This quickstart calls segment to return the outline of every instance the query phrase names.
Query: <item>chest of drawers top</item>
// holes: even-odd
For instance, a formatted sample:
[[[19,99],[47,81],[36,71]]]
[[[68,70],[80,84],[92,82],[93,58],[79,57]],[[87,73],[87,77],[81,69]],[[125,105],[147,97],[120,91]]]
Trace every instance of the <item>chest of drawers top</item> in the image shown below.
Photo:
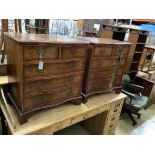
[[[97,45],[131,45],[131,43],[123,41],[120,41],[112,39],[104,38],[100,38],[86,37],[76,37],[76,38],[84,41],[88,41],[90,44]]]
[[[31,43],[35,44],[36,43],[40,43],[44,44],[42,43],[59,44],[57,45],[62,44],[80,44],[84,45],[89,44],[89,41],[84,40],[72,37],[64,36],[59,36],[61,35],[56,36],[56,35],[38,34],[29,34],[19,33],[9,32],[5,32],[5,35],[9,37],[10,38],[11,38],[17,42],[26,44],[27,43]]]

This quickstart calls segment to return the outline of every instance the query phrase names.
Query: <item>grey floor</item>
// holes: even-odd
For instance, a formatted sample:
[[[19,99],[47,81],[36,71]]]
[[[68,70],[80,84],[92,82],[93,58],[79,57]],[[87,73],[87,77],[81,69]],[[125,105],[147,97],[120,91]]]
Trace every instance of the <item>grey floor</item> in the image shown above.
[[[140,120],[136,120],[138,121],[138,124],[136,126],[132,126],[132,124],[128,116],[124,114],[119,121],[116,131],[116,135],[155,135],[155,104],[151,106],[146,110],[141,111],[141,113],[142,115]],[[58,135],[89,135],[89,133],[82,127],[78,124],[72,126],[62,130],[56,133]]]

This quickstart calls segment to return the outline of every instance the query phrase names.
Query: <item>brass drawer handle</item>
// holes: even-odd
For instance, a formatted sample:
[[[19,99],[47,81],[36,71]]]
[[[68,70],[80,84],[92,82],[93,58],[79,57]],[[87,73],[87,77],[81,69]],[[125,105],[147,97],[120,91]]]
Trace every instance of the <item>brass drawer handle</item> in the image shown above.
[[[107,51],[105,49],[101,49],[100,52],[102,54],[103,54]]]
[[[71,49],[70,52],[73,56],[77,51],[76,49]]]
[[[42,69],[38,69],[38,72],[42,73],[45,72],[45,67]]]
[[[47,52],[47,48],[45,47],[40,47],[39,51],[39,55],[44,56],[45,56],[45,55]]]
[[[38,96],[37,98],[36,96],[36,101],[39,102],[43,102],[43,97],[42,96]]]
[[[43,86],[47,83],[44,81],[39,81],[37,82],[39,87]]]
[[[117,112],[117,109],[115,109],[114,112]]]
[[[111,128],[114,126],[112,125],[108,126]]]
[[[114,117],[110,120],[113,121],[115,120],[115,117]]]
[[[115,105],[116,107],[120,106],[120,103],[116,103]]]
[[[69,76],[68,79],[69,81],[73,81],[74,80],[74,76]]]
[[[74,63],[69,63],[69,68],[73,69],[74,68],[76,67],[76,64]]]

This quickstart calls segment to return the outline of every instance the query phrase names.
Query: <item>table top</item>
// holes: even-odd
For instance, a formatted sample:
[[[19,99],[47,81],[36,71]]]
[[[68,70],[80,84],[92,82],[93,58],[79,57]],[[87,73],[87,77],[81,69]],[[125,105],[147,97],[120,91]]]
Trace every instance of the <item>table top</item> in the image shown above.
[[[95,95],[89,98],[87,104],[75,105],[69,102],[63,104],[58,106],[41,110],[35,113],[29,118],[28,117],[28,122],[25,123],[21,125],[20,124],[18,120],[18,116],[16,111],[14,107],[11,105],[7,104],[7,105],[9,109],[9,114],[3,102],[0,99],[0,106],[8,123],[8,125],[12,134],[21,134],[19,135],[28,134],[33,134],[49,127],[52,127],[51,132],[53,131],[54,132],[81,121],[96,115],[104,111],[106,111],[110,109],[111,103],[125,98],[127,96],[121,93],[120,94],[116,94],[112,90],[112,92]],[[13,119],[14,124],[11,123]],[[11,119],[10,121],[10,117],[11,115],[12,120]],[[3,76],[3,80],[5,81],[4,78]],[[1,82],[1,78],[0,76],[0,80]]]

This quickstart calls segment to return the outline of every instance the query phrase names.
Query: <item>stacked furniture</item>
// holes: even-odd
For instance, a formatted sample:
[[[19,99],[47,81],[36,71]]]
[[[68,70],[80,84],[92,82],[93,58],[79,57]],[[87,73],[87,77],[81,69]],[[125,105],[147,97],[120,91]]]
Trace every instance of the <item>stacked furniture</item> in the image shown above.
[[[109,39],[114,39],[122,41],[126,40],[127,41],[131,43],[132,43],[129,54],[127,60],[126,68],[125,70],[125,74],[129,74],[132,81],[134,81],[136,76],[139,69],[139,65],[143,50],[144,49],[148,34],[149,34],[149,32],[144,30],[130,28],[128,27],[124,27],[112,25],[105,25],[103,24],[100,29],[100,36],[98,37],[111,38]]]
[[[140,62],[140,71],[144,71],[142,72],[147,73],[151,76],[152,75],[148,72],[155,70],[155,63],[153,62],[153,58],[155,50],[155,46],[150,45],[146,45],[143,52]]]
[[[6,51],[8,54],[8,73],[9,77],[13,78],[17,81],[10,85],[10,92],[7,94],[19,113],[21,123],[25,122],[29,114],[37,110],[61,104],[67,101],[71,101],[80,104],[81,102],[81,95],[82,83],[85,66],[85,62],[88,42],[74,38],[58,37],[50,37],[49,35],[41,34],[27,34],[9,33],[5,33],[6,43]]]
[[[85,40],[90,42],[90,44],[87,56],[86,66],[83,83],[83,87],[82,94],[86,100],[87,102],[87,97],[94,94],[99,93],[100,93],[111,90],[116,90],[116,93],[119,93],[121,89],[121,80],[123,75],[130,46],[130,43],[123,42],[115,40],[108,39],[102,38],[98,38],[82,37],[81,40]]]

